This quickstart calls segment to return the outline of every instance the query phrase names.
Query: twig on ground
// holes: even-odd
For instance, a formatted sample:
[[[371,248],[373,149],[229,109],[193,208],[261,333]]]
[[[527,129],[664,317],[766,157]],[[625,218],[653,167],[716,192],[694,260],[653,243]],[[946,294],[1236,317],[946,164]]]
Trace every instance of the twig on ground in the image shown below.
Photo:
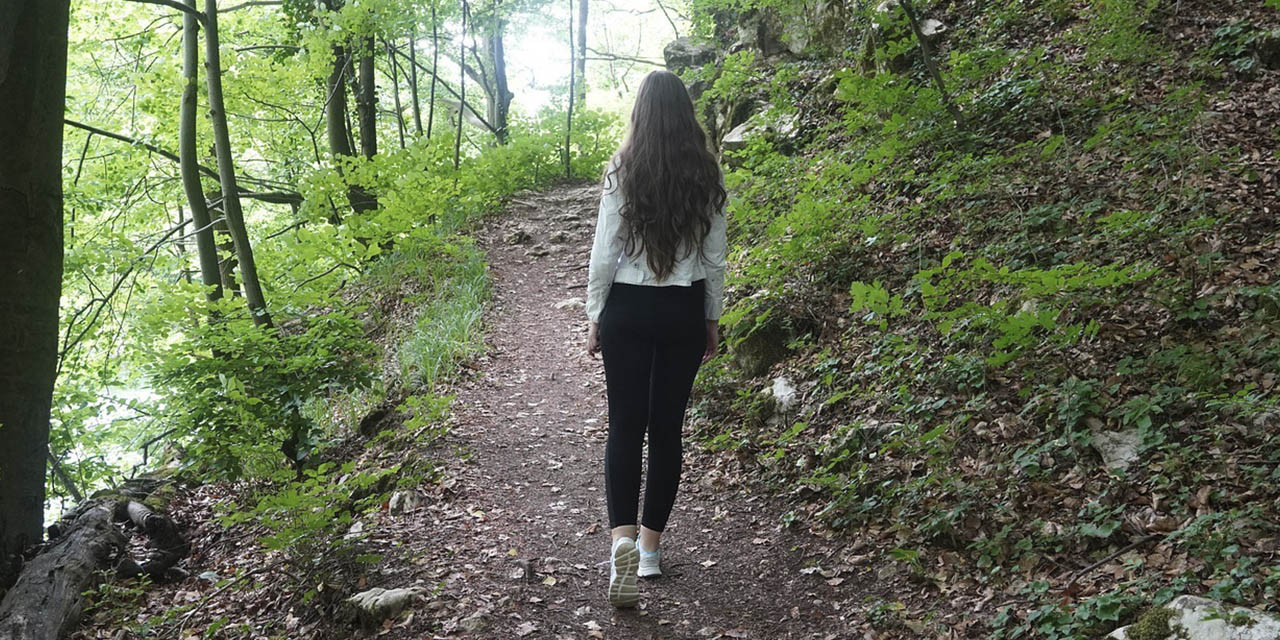
[[[1065,590],[1069,589],[1083,577],[1104,564],[1127,552],[1154,540],[1166,538],[1169,534],[1150,534],[1138,540],[1118,549],[1100,560],[1077,572],[1067,584],[1061,589]]]
[[[230,582],[217,589],[201,600],[189,611],[184,615],[182,621],[178,627],[177,636],[181,637],[186,625],[194,614],[201,610],[203,606],[214,599],[228,589],[253,576],[276,568],[285,563],[288,559],[282,558],[275,562],[249,571],[239,576]]]

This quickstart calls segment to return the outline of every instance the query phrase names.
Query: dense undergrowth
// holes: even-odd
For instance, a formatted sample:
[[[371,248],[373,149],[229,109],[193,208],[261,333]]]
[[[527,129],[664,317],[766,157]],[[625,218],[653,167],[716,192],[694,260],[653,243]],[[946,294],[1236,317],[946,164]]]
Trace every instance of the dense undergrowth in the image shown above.
[[[954,120],[897,7],[822,16],[784,2],[700,3],[705,28],[725,47],[746,27],[781,20],[810,40],[803,54],[766,56],[748,46],[691,75],[708,83],[701,105],[736,125],[752,112],[761,132],[730,154],[732,298],[725,320],[737,367],[704,374],[701,436],[801,501],[785,521],[812,519],[871,542],[937,598],[932,604],[870,601],[878,628],[914,636],[926,628],[976,637],[1092,638],[1185,591],[1274,610],[1280,599],[1280,388],[1280,233],[1280,139],[1273,124],[1280,115],[1280,13],[1274,3],[1025,2],[1020,1],[919,3],[917,10],[950,26],[934,51],[946,88],[963,117]],[[769,389],[778,375],[797,382],[799,401],[781,406]],[[1136,445],[1135,459],[1125,468],[1099,454],[1117,440]],[[937,600],[981,612],[980,618],[943,623]]]
[[[218,482],[216,513],[228,536],[253,538],[259,550],[243,558],[222,558],[223,563],[272,560],[290,580],[277,586],[290,598],[333,616],[337,602],[382,557],[365,551],[364,534],[350,527],[364,514],[384,508],[395,491],[413,492],[442,479],[441,465],[466,453],[446,451],[440,441],[448,432],[449,397],[440,391],[461,361],[481,349],[481,317],[490,292],[485,260],[470,235],[479,221],[517,191],[544,187],[563,178],[563,134],[548,120],[515,131],[508,145],[487,147],[453,169],[450,141],[435,139],[375,158],[353,176],[380,197],[381,208],[338,229],[328,226],[325,207],[317,206],[313,218],[293,232],[295,263],[269,266],[298,281],[296,306],[275,312],[279,330],[264,329],[234,315],[232,303],[218,302],[213,315],[229,319],[191,330],[186,320],[211,311],[198,295],[171,302],[182,311],[153,316],[182,339],[161,343],[147,372],[157,394],[153,413],[165,416],[171,443],[165,462],[185,483]],[[108,585],[98,595],[96,628],[131,627],[136,637],[173,637],[205,605],[200,599],[132,624],[146,585]],[[580,119],[572,166],[575,177],[598,175],[617,137],[614,119],[589,112]],[[207,614],[199,619],[203,635],[288,633],[283,619],[268,623]],[[341,178],[321,170],[308,184],[307,203],[325,203],[347,191]],[[245,586],[255,566],[246,564],[214,579],[219,587]]]

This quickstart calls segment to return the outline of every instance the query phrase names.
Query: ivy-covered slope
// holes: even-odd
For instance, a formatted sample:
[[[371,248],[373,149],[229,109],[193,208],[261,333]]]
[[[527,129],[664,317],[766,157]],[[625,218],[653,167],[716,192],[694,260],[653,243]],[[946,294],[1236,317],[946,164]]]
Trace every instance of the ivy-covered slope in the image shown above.
[[[731,303],[725,318],[735,368],[709,370],[702,380],[700,437],[796,500],[793,522],[833,528],[882,563],[897,563],[907,596],[868,603],[868,620],[881,631],[917,638],[924,628],[965,637],[1093,637],[1184,591],[1275,610],[1280,599],[1280,385],[1280,231],[1280,4],[1268,2],[956,1],[911,3],[939,72],[933,79],[903,8],[894,1],[841,11],[776,0],[743,2],[705,0],[694,15],[723,54],[712,64],[683,71],[701,92],[700,107],[725,142],[731,192]]]

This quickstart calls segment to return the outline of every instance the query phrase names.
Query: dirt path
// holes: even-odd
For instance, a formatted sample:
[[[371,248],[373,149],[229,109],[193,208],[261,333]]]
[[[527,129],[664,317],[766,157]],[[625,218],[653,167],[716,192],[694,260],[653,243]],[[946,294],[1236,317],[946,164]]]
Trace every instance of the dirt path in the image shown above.
[[[576,184],[517,199],[511,210],[491,222],[479,241],[489,254],[495,297],[488,318],[488,353],[474,363],[477,373],[457,388],[455,439],[471,457],[454,483],[455,497],[429,511],[430,539],[415,540],[419,579],[443,585],[436,637],[541,638],[851,638],[850,617],[861,619],[860,611],[847,605],[853,594],[829,584],[846,582],[803,568],[820,564],[829,567],[841,545],[804,533],[780,529],[779,510],[768,498],[725,486],[722,474],[711,472],[708,455],[687,446],[685,479],[664,543],[665,578],[642,582],[641,603],[634,611],[615,611],[605,600],[608,537],[604,503],[602,457],[607,425],[604,380],[601,364],[585,355],[585,316],[580,301],[585,295],[586,266],[598,199],[597,186]],[[516,245],[512,234],[529,236]]]

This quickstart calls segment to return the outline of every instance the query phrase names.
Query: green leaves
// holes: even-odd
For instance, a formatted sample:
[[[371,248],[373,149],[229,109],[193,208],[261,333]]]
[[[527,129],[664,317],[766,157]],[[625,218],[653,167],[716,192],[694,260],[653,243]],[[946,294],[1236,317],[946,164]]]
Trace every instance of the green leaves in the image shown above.
[[[245,322],[227,321],[203,327],[193,332],[186,341],[169,346],[147,370],[162,397],[153,413],[168,416],[167,423],[176,430],[175,438],[187,445],[186,465],[214,476],[231,478],[269,474],[286,460],[281,454],[282,443],[292,441],[294,460],[303,458],[311,447],[313,423],[307,415],[308,403],[333,389],[357,387],[370,382],[370,372],[366,358],[370,349],[359,323],[349,315],[337,311],[284,321],[284,330],[261,329]]]

